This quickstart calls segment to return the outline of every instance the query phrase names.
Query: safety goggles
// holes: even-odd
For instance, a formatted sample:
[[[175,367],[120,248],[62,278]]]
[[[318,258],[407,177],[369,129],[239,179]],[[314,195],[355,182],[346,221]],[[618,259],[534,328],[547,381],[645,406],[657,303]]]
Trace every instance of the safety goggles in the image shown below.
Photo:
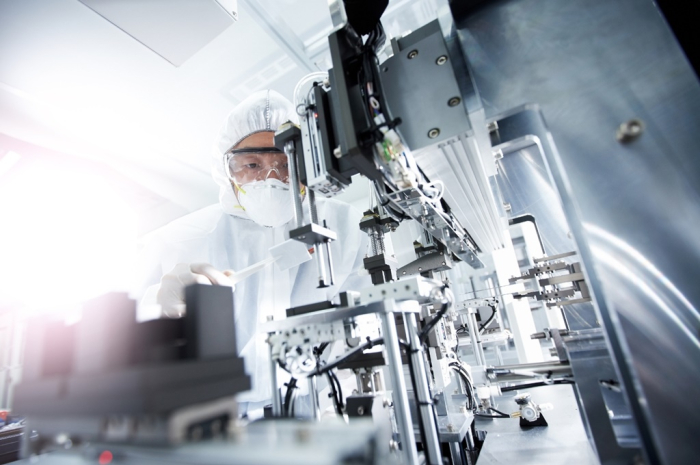
[[[289,183],[289,177],[288,158],[285,153],[274,147],[246,147],[248,148],[232,149],[225,153],[225,168],[230,180],[239,185],[245,184],[256,181],[264,181],[268,179],[277,179],[285,183]]]

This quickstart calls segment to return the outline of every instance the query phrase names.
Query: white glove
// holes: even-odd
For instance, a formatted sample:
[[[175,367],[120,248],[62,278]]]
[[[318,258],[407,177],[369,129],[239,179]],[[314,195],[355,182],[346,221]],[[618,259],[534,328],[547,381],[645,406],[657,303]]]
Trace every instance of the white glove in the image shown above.
[[[233,292],[235,285],[229,277],[235,274],[232,270],[219,271],[211,265],[205,263],[185,264],[181,263],[176,265],[173,269],[162,277],[159,289],[157,295],[157,303],[160,304],[162,314],[167,317],[176,318],[184,316],[185,312],[185,303],[184,288],[192,284],[197,283],[211,285],[211,284],[231,287]]]

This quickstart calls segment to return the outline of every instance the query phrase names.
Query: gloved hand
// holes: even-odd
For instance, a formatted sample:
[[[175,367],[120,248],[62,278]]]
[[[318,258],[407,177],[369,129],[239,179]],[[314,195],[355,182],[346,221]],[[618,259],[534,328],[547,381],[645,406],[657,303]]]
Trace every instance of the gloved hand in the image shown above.
[[[164,316],[175,318],[185,315],[185,303],[184,288],[195,283],[221,285],[230,287],[234,290],[235,286],[229,277],[235,273],[231,270],[219,271],[211,265],[206,263],[185,264],[181,263],[176,265],[173,269],[162,277],[159,289],[157,295],[157,303],[161,305],[161,311]]]

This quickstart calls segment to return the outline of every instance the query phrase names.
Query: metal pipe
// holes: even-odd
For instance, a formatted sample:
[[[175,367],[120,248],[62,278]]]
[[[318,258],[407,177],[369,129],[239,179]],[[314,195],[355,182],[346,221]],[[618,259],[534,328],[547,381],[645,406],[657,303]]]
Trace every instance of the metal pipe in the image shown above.
[[[318,217],[316,204],[315,197],[315,192],[311,189],[307,189],[307,194],[309,198],[309,206],[311,218],[311,222],[315,224],[319,224],[318,221]]]
[[[533,380],[535,378],[520,374],[507,373],[499,374],[499,371],[508,370],[516,370],[532,372],[543,375],[547,375],[551,378],[571,377],[573,373],[570,365],[559,362],[538,362],[540,363],[523,364],[503,365],[496,368],[496,382]]]
[[[395,412],[395,416],[402,445],[402,451],[404,455],[406,464],[413,465],[418,465],[418,456],[414,437],[413,424],[410,411],[409,404],[403,372],[403,367],[395,322],[393,313],[381,313],[380,315],[382,326],[382,330],[387,357],[387,362],[391,378],[393,390],[392,394]]]
[[[317,386],[317,380],[316,376],[312,376],[308,378],[307,377],[310,398],[311,402],[311,409],[312,417],[317,421],[321,421],[321,412],[318,395]]]
[[[476,359],[477,365],[481,366],[485,366],[485,358],[481,341],[478,325],[476,319],[475,312],[476,310],[470,308],[468,311],[467,320],[468,324],[472,348],[474,355]]]
[[[318,271],[319,288],[323,288],[328,286],[327,282],[326,263],[326,257],[325,259],[326,252],[324,243],[320,242],[314,244],[314,253],[316,256],[317,271]]]
[[[495,350],[499,366],[503,365],[504,362],[501,350],[499,346],[497,344],[494,348]]]
[[[282,417],[282,408],[280,395],[278,387],[277,372],[277,362],[276,357],[274,353],[274,349],[273,345],[270,345],[270,357],[271,377],[270,379],[272,391],[272,410],[273,416],[278,417]]]
[[[403,313],[403,318],[410,349],[409,362],[411,365],[416,389],[415,396],[417,408],[420,409],[420,420],[422,423],[426,442],[423,446],[427,452],[428,464],[438,465],[442,465],[442,456],[434,408],[431,398],[428,382],[428,376],[423,355],[423,349],[418,336],[418,332],[415,315]]]
[[[329,285],[334,285],[334,272],[332,258],[330,242],[326,242],[325,244],[326,250],[328,267],[328,271]]]
[[[284,150],[288,158],[289,164],[290,182],[292,198],[294,206],[294,217],[296,228],[302,227],[304,222],[304,218],[302,205],[301,194],[299,184],[299,178],[297,166],[296,151],[294,146],[294,142],[290,140],[285,143]]]

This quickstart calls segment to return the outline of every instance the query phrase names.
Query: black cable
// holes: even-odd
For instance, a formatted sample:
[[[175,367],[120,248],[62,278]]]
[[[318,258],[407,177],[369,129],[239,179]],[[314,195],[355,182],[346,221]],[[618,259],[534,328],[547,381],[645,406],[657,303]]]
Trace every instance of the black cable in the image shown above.
[[[557,379],[547,382],[538,382],[521,384],[513,386],[509,386],[501,388],[501,392],[506,392],[537,387],[553,385],[554,384],[575,384],[574,380],[562,379]]]
[[[437,313],[435,317],[426,324],[422,329],[419,335],[419,339],[422,344],[428,336],[429,333],[439,321],[446,313],[450,306],[448,302],[443,302],[441,309]],[[445,286],[443,286],[444,291]]]
[[[332,371],[328,372],[328,373],[333,380],[335,382],[338,394],[338,400],[340,407],[341,411],[344,410],[345,406],[343,398],[342,387],[338,378],[335,372]]]
[[[496,308],[494,304],[493,306],[489,306],[492,312],[488,319],[487,318],[486,322],[479,326],[479,330],[480,332],[486,328],[491,322],[494,318],[496,314]]]
[[[470,409],[474,407],[474,401],[475,403],[474,394],[474,390],[472,382],[470,377],[467,371],[463,368],[461,364],[457,362],[453,362],[448,365],[453,369],[456,370],[462,377],[465,382],[468,389],[468,393],[470,398],[470,405],[471,405]]]
[[[285,384],[287,388],[284,401],[283,412],[283,417],[290,417],[293,410],[292,406],[293,404],[294,392],[297,388],[296,384],[297,382],[296,378],[292,377],[289,382]]]
[[[358,346],[351,351],[331,362],[323,366],[319,366],[313,371],[308,374],[308,376],[315,376],[323,374],[335,368],[345,362],[359,355],[365,350],[375,346],[376,345],[380,345],[384,343],[384,337],[380,337],[373,340],[369,340],[365,343]]]
[[[510,415],[504,413],[492,407],[489,407],[488,410],[497,414],[495,415],[491,415],[479,413],[474,413],[475,418],[476,417],[485,418],[493,418],[491,419],[500,418],[510,418]]]
[[[510,418],[510,415],[500,411],[492,407],[489,407],[489,410],[498,414],[504,417],[505,418]]]
[[[319,362],[321,356],[330,343],[328,342],[324,342],[318,346],[313,348],[313,354],[316,358],[318,363],[318,360]]]
[[[331,394],[333,399],[337,414],[342,416],[343,412],[341,406],[341,404],[338,398],[338,393],[332,376],[330,371],[325,373],[328,379],[329,385],[331,390]]]
[[[471,411],[474,407],[474,403],[471,384],[468,379],[461,370],[455,367],[451,368],[455,371],[465,384],[465,389],[468,401],[467,405],[467,409]]]

